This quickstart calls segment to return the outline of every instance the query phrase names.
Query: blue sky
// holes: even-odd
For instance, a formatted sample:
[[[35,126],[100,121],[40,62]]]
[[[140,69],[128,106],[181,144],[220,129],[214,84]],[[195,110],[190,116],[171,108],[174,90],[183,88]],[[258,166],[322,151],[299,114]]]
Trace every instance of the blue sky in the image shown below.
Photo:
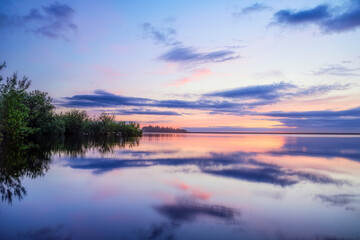
[[[200,130],[246,130],[360,132],[359,99],[360,53],[360,0],[336,1],[126,1],[103,1],[91,4],[87,1],[4,1],[0,2],[0,61],[6,61],[7,67],[2,75],[8,75],[15,71],[30,78],[32,82],[32,88],[46,91],[53,97],[59,111],[65,111],[73,107],[83,108],[93,116],[104,111],[117,114],[117,119],[139,121],[142,125],[157,124]]]

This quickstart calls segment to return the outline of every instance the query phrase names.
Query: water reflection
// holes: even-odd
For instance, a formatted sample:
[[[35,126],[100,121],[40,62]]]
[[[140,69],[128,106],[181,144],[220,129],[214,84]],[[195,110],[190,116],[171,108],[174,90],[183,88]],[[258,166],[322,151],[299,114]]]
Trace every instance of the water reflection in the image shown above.
[[[0,205],[0,239],[167,239],[359,239],[360,231],[357,226],[360,219],[360,177],[360,137],[330,136],[325,137],[315,136],[177,134],[146,134],[141,138],[125,139],[116,137],[37,139],[25,142],[1,142],[0,153],[0,188],[3,201]]]
[[[237,152],[230,154],[226,154],[210,153],[209,157],[187,158],[170,158],[144,159],[138,160],[123,158],[81,158],[76,161],[69,161],[69,166],[75,169],[85,169],[92,170],[95,175],[122,168],[141,167],[147,167],[159,165],[170,166],[196,166],[198,170],[204,173],[224,177],[228,177],[252,182],[272,184],[282,186],[290,186],[303,181],[309,181],[313,183],[326,184],[333,184],[337,185],[350,184],[347,180],[335,179],[324,174],[302,171],[298,171],[286,168],[279,165],[266,163],[256,160],[253,154],[249,154],[241,152]],[[131,155],[148,156],[151,154],[156,154],[156,152],[132,152]]]
[[[44,176],[48,170],[51,157],[51,149],[47,148],[48,144],[41,147],[33,142],[27,142],[12,140],[7,141],[2,141],[0,147],[0,191],[2,200],[11,204],[14,198],[21,200],[27,193],[26,189],[22,186],[21,179],[25,177],[33,178]]]
[[[197,202],[193,199],[182,198],[178,198],[174,203],[162,204],[164,205],[153,207],[161,214],[162,214],[171,220],[171,222],[179,223],[184,222],[190,222],[201,216],[212,217],[220,219],[225,221],[229,221],[234,220],[235,214],[239,214],[239,211],[225,206],[217,205],[212,205],[200,203]]]
[[[83,157],[88,151],[94,151],[102,154],[108,154],[113,152],[115,148],[130,148],[139,145],[139,138],[121,138],[114,136],[103,136],[94,138],[84,137],[52,138],[43,138],[27,140],[21,140],[17,139],[13,140],[9,139],[2,140],[0,143],[0,191],[2,200],[11,204],[14,198],[21,200],[27,193],[26,189],[22,186],[22,179],[25,177],[32,179],[39,177],[43,177],[49,169],[50,162],[53,155],[61,155],[70,157],[72,159],[79,157]]]
[[[279,149],[270,153],[280,155],[298,155],[320,157],[326,157],[331,158],[340,157],[349,159],[357,161],[360,161],[360,143],[357,138],[351,137],[288,137],[284,145]]]

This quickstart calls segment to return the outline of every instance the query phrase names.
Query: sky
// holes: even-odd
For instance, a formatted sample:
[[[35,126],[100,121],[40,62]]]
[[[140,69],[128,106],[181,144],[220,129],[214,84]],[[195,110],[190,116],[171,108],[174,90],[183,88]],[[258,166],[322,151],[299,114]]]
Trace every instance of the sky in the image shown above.
[[[288,132],[360,132],[360,0],[327,1],[323,0],[268,1],[224,0],[168,1],[160,0],[148,1],[144,0],[122,1],[115,0],[93,1],[0,0],[0,62],[6,61],[7,67],[1,72],[5,77],[15,72],[32,80],[31,88],[49,92],[58,111],[67,111],[73,108],[86,110],[92,117],[103,112],[115,114],[117,120],[140,122],[141,126],[152,125],[179,127],[192,131],[265,131]]]

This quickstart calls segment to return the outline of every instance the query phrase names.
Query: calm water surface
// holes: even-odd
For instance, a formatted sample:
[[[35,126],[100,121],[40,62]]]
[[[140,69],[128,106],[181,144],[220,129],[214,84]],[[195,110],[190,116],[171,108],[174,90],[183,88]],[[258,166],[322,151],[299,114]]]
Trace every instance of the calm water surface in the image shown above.
[[[22,144],[18,142],[3,142],[0,152],[0,192],[2,200],[0,204],[0,239],[360,239],[360,137],[347,136],[217,135],[205,134],[147,134],[141,138],[124,140],[115,138],[99,139],[60,139]]]

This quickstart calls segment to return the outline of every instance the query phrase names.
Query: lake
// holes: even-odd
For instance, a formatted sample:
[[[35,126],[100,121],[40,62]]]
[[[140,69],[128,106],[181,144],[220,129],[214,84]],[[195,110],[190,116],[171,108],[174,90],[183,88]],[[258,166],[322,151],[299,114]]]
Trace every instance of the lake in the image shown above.
[[[98,138],[44,139],[32,142],[3,142],[0,153],[0,191],[2,199],[0,203],[0,239],[360,239],[360,136],[323,135],[246,135],[224,134],[145,134],[142,138],[124,139],[114,137]]]

